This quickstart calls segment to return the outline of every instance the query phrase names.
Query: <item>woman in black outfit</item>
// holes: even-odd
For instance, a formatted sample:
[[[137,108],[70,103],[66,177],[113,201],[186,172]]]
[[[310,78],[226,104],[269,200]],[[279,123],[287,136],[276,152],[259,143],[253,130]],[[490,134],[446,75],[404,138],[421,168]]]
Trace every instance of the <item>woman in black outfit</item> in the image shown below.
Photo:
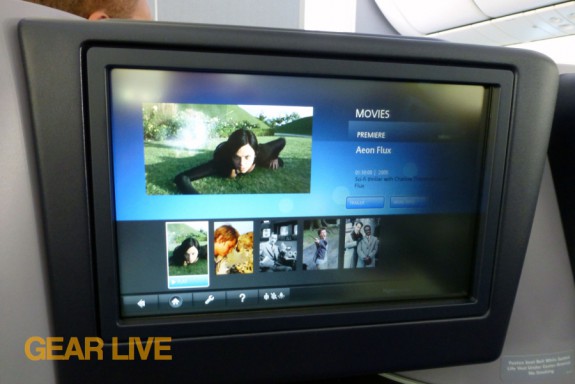
[[[286,142],[284,138],[280,138],[264,144],[258,144],[256,136],[252,131],[245,129],[240,129],[233,132],[226,141],[219,144],[214,151],[212,160],[183,172],[179,174],[175,177],[174,181],[179,191],[183,194],[198,194],[197,190],[192,186],[192,182],[199,179],[210,176],[217,176],[225,178],[234,178],[241,175],[249,173],[257,166],[267,168],[276,169],[283,166],[283,161],[279,158],[279,154],[285,146]]]

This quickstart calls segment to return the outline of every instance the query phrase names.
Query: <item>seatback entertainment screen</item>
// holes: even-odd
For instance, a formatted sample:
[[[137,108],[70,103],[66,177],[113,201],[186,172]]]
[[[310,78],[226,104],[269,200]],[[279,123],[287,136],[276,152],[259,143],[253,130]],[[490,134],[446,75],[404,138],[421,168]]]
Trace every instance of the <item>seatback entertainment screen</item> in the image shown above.
[[[143,360],[120,364],[114,360],[63,362],[57,366],[62,382],[130,380],[136,370],[142,379],[172,381],[193,377],[198,382],[268,382],[272,379],[303,381],[493,361],[501,354],[518,286],[543,171],[557,85],[557,65],[542,56],[522,50],[459,45],[432,40],[213,26],[112,21],[99,23],[22,20],[19,29],[30,100],[51,297],[54,335],[67,338],[98,336],[111,357],[118,342],[124,354],[144,346],[133,341],[169,337],[173,360],[168,364]],[[217,360],[223,369],[210,369]]]
[[[495,96],[492,88],[483,84],[308,76],[113,66],[105,69],[108,87],[109,137],[113,218],[116,238],[121,316],[131,317],[366,303],[431,302],[469,302],[473,296],[476,257],[481,224],[490,106]]]

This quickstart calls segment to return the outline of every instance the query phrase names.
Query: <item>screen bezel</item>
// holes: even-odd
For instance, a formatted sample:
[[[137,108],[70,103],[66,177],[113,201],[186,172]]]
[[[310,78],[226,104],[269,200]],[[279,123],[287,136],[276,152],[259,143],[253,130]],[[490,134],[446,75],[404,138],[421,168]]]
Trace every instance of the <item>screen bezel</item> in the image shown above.
[[[317,328],[401,323],[431,319],[468,318],[482,316],[489,310],[491,289],[503,187],[504,168],[508,145],[510,114],[514,77],[512,72],[504,69],[452,67],[428,63],[418,63],[330,58],[298,57],[287,55],[244,54],[195,50],[184,51],[137,48],[91,47],[85,52],[85,88],[87,92],[90,157],[92,209],[94,224],[93,236],[97,275],[101,334],[104,339],[146,334],[168,333],[175,337],[192,337]],[[282,76],[319,77],[384,81],[466,84],[480,85],[489,88],[487,134],[477,239],[471,294],[467,300],[426,300],[334,305],[323,307],[304,307],[134,318],[122,318],[120,312],[117,251],[115,245],[113,189],[109,108],[109,71],[113,68],[161,69],[165,70],[278,75]]]

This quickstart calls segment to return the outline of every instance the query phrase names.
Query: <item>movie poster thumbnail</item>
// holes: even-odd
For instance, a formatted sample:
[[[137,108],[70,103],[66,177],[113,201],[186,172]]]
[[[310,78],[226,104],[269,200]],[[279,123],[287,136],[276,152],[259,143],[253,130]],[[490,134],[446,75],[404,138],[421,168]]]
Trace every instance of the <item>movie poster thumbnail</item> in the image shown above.
[[[379,249],[380,243],[379,239],[380,235],[380,218],[350,218],[345,220],[345,234],[344,247],[343,268],[349,269],[360,268],[374,268],[378,261]]]
[[[316,219],[314,220],[308,220],[304,221],[303,236],[303,270],[333,270],[338,268],[338,251],[340,239],[340,219]]]
[[[260,226],[259,259],[259,272],[282,272],[295,271],[297,268],[297,254],[299,233],[297,220],[280,221],[282,220],[263,220]]]
[[[166,223],[166,258],[168,266],[168,289],[205,287],[209,286],[208,258],[209,248],[208,234],[209,228],[207,221],[193,221],[189,222],[170,222]]]
[[[214,258],[216,275],[243,274],[252,274],[254,270],[253,253],[254,236],[253,221],[237,221],[233,222],[214,222]]]

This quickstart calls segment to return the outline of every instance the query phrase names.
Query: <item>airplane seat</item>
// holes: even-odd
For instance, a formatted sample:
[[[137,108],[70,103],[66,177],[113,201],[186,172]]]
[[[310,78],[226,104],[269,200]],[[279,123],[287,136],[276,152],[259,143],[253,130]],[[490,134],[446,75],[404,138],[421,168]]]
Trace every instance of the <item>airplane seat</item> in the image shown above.
[[[23,64],[17,37],[17,25],[20,19],[28,17],[57,18],[73,18],[77,17],[52,9],[18,0],[2,0],[0,8],[0,127],[2,138],[0,145],[1,182],[0,187],[0,308],[0,383],[38,382],[49,383],[56,381],[52,362],[33,362],[26,358],[23,345],[30,336],[50,336],[49,309],[40,219],[32,141]]]
[[[55,154],[54,148],[73,154],[83,149],[81,102],[78,102],[78,79],[60,83],[53,79],[67,79],[66,62],[79,73],[78,45],[89,37],[96,56],[87,55],[92,82],[89,82],[90,102],[105,94],[99,80],[108,59],[116,64],[131,57],[116,57],[116,48],[125,44],[135,53],[134,60],[145,56],[148,67],[165,64],[164,52],[177,53],[178,63],[186,63],[192,73],[198,61],[188,59],[217,60],[218,69],[221,59],[203,46],[227,36],[214,28],[194,27],[195,35],[181,26],[160,26],[154,32],[137,25],[72,23],[81,33],[68,41],[61,39],[68,50],[42,50],[42,55],[36,56],[38,47],[45,48],[54,36],[62,36],[62,23],[38,21],[19,26],[24,43],[24,51],[32,62],[40,62],[39,71],[27,65],[30,94],[25,92],[24,70],[19,51],[16,30],[22,16],[64,17],[64,14],[33,6],[17,0],[9,0],[0,7],[2,38],[0,41],[0,68],[9,68],[0,74],[2,114],[6,139],[0,153],[4,165],[0,190],[1,219],[0,260],[0,304],[11,311],[1,311],[0,322],[0,382],[55,382],[55,370],[51,362],[29,361],[23,347],[29,337],[62,333],[88,337],[96,327],[114,340],[116,331],[120,336],[175,334],[178,338],[173,344],[174,356],[194,357],[193,359],[180,359],[175,365],[142,360],[141,364],[116,364],[114,361],[63,364],[58,369],[62,382],[77,382],[80,376],[90,382],[121,381],[136,375],[140,381],[192,376],[197,381],[217,381],[214,377],[240,380],[232,374],[245,368],[243,359],[230,359],[228,372],[209,370],[210,358],[225,349],[227,354],[247,356],[253,361],[280,350],[301,376],[312,378],[319,374],[322,367],[314,359],[299,354],[305,346],[308,356],[321,356],[319,352],[336,354],[324,362],[332,374],[359,374],[376,369],[405,370],[446,364],[468,364],[473,361],[489,361],[499,354],[519,278],[546,151],[546,129],[537,132],[532,126],[541,126],[551,118],[556,79],[553,62],[533,59],[532,67],[523,64],[520,53],[509,57],[502,51],[485,51],[485,57],[471,61],[485,78],[479,82],[491,88],[494,107],[498,99],[503,106],[489,127],[501,127],[502,134],[491,136],[495,191],[488,223],[496,223],[488,229],[493,234],[486,243],[494,248],[497,260],[491,260],[490,252],[481,252],[483,264],[493,264],[493,280],[486,279],[475,291],[480,299],[473,302],[470,297],[441,301],[437,308],[420,299],[435,311],[406,299],[406,308],[383,307],[384,324],[377,324],[373,307],[357,305],[357,313],[323,314],[316,309],[287,311],[294,325],[270,310],[254,311],[254,319],[239,313],[210,315],[199,312],[197,318],[178,316],[178,313],[158,317],[130,316],[129,313],[118,321],[118,291],[112,290],[113,298],[101,283],[108,281],[104,272],[113,274],[117,265],[97,264],[99,296],[109,300],[96,301],[91,290],[95,272],[88,258],[76,257],[78,252],[57,252],[69,245],[90,246],[89,239],[70,239],[70,227],[89,228],[86,205],[73,205],[65,196],[43,192],[41,201],[38,184],[51,187],[58,179],[48,172],[57,169],[70,179],[77,176],[73,186],[84,187],[84,157],[67,167],[51,168],[57,161],[45,153]],[[565,266],[569,264],[550,172],[546,167],[527,253],[502,357],[493,363],[402,373],[404,382],[420,377],[421,382],[438,384],[476,384],[525,381],[552,384],[573,382],[575,307],[573,277]],[[440,55],[445,52],[453,59],[463,60],[461,53],[441,45],[421,53],[405,52],[398,39],[386,41],[393,52],[404,60],[422,59],[421,68],[436,81],[453,81],[458,76],[467,82],[478,81],[468,68],[458,67],[462,74],[447,73],[441,66],[429,65],[429,58],[448,60]],[[264,376],[283,375],[276,379],[285,381],[298,376],[289,369],[274,370],[275,365],[262,364],[259,371],[243,372],[265,383]],[[272,39],[259,41],[261,51],[269,50],[275,59],[289,41],[292,56],[293,36],[270,50]],[[59,141],[50,151],[34,151],[32,130],[47,142]],[[67,221],[53,233],[42,237],[42,225],[50,221]],[[532,358],[553,361],[553,369],[527,368]],[[90,122],[95,128],[104,114],[98,108],[106,104],[93,104]],[[231,49],[230,54],[241,50],[236,41],[223,39],[219,49]],[[62,63],[59,70],[46,77],[42,67],[45,63]],[[314,35],[314,39],[306,39],[304,52],[330,36]],[[505,221],[497,219],[500,209],[498,200],[507,202]],[[180,55],[182,46],[195,47],[200,54]],[[168,44],[169,49],[150,55],[150,46]],[[276,73],[293,61],[281,60],[269,71]],[[78,315],[97,309],[107,315],[98,318]],[[63,88],[63,97],[46,99],[52,89]],[[515,74],[506,65],[516,65],[523,77],[515,84]],[[537,97],[530,97],[535,86],[548,82]],[[361,59],[366,53],[353,43],[349,47]],[[94,160],[92,172],[111,169]],[[422,76],[416,66],[407,70],[415,80]],[[49,209],[50,198],[58,197],[58,209]],[[443,356],[437,357],[429,346],[439,345]],[[76,109],[63,119],[55,111]],[[46,293],[49,277],[55,287],[51,296]],[[361,356],[356,352],[373,349],[374,356]],[[386,56],[377,52],[374,45],[368,45],[374,57]],[[340,52],[332,47],[324,48],[326,55]],[[55,246],[51,253],[44,252],[44,243]],[[490,60],[497,56],[501,63],[491,68]],[[47,216],[50,211],[62,214],[55,220]],[[49,78],[50,87],[34,86]],[[35,108],[31,113],[26,101],[29,96]],[[37,141],[37,150],[47,147],[40,138]],[[318,313],[332,323],[319,323]],[[73,196],[74,204],[83,201],[81,195]],[[174,34],[167,44],[164,31]],[[79,219],[78,208],[86,216],[85,222]],[[238,56],[242,66],[249,55]],[[456,355],[458,351],[471,356],[466,359]],[[52,325],[47,318],[51,310],[54,321]],[[112,40],[117,36],[123,36],[120,44]],[[159,233],[165,237],[165,229],[161,224]],[[496,237],[503,238],[495,250]],[[92,139],[91,144],[109,144]],[[405,360],[420,360],[420,366]],[[532,147],[531,157],[523,151]],[[76,289],[61,290],[66,284]],[[33,113],[35,128],[28,117]],[[110,238],[98,235],[111,245]],[[229,324],[236,328],[229,330],[223,328]],[[494,160],[505,160],[505,167]],[[39,218],[42,205],[44,222]],[[93,132],[107,132],[105,129],[94,129]],[[506,162],[507,150],[513,153]],[[515,141],[507,144],[507,135]],[[81,270],[83,275],[69,272]],[[353,362],[346,365],[353,353]],[[253,47],[243,47],[249,53]]]
[[[501,357],[492,363],[389,374],[384,375],[398,382],[445,384],[472,384],[522,382],[541,384],[572,384],[575,380],[573,367],[575,363],[575,286],[572,268],[575,263],[575,175],[573,171],[575,142],[575,130],[573,130],[575,93],[575,73],[560,75],[558,95],[548,154],[548,159],[543,176],[534,221],[513,311]]]

